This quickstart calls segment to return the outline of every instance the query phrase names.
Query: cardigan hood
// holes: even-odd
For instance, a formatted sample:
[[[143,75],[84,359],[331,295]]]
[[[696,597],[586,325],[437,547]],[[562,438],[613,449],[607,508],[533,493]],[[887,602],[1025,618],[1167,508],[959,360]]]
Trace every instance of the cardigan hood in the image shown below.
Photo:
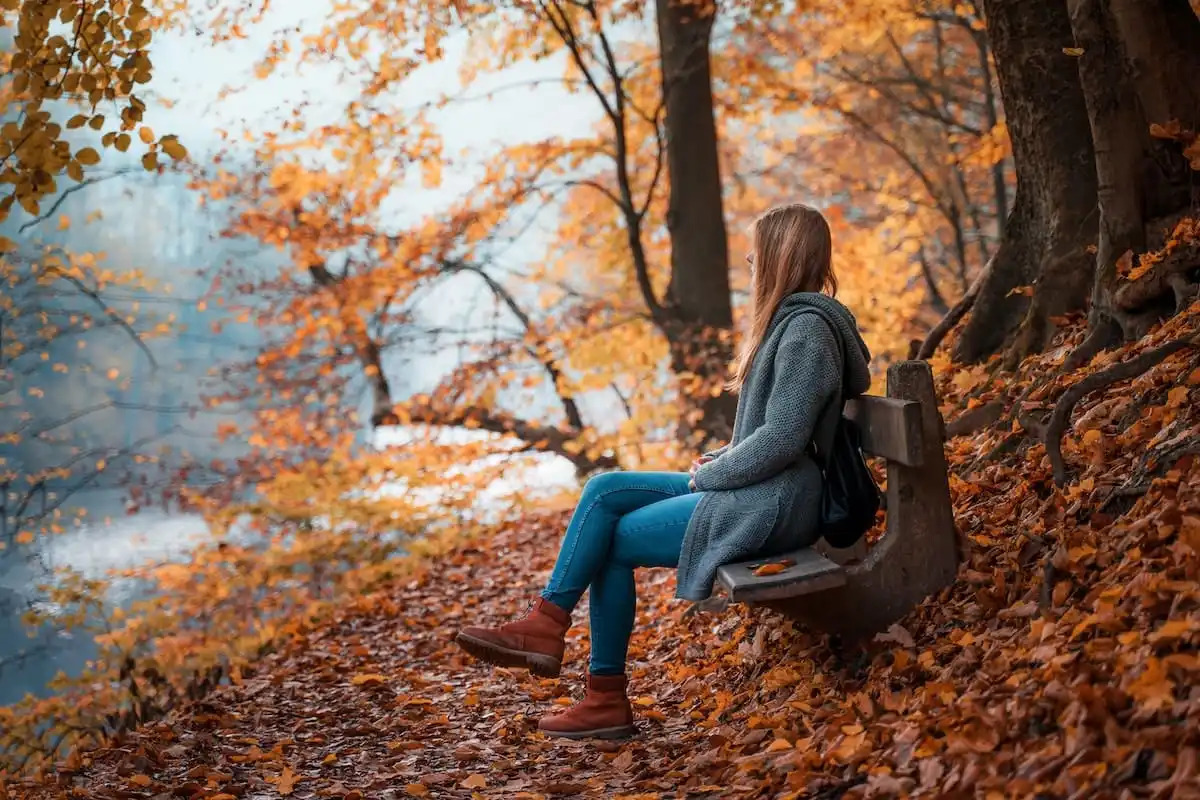
[[[817,313],[831,326],[840,346],[845,361],[843,377],[843,397],[847,399],[864,393],[872,383],[869,366],[870,352],[860,333],[854,316],[847,307],[838,301],[822,293],[803,292],[792,294],[783,300],[773,317],[771,328],[787,324],[796,314]]]

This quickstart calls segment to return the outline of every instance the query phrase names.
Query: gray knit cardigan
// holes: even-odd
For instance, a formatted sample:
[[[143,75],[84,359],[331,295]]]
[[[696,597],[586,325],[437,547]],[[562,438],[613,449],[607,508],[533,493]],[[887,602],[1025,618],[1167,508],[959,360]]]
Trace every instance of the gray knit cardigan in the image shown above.
[[[704,493],[689,523],[679,560],[677,597],[698,602],[711,594],[717,568],[723,564],[769,556],[810,545],[818,538],[822,477],[805,449],[814,436],[821,450],[829,448],[842,399],[864,393],[870,384],[869,355],[850,310],[832,298],[816,293],[798,293],[786,298],[777,310],[740,394],[731,442],[713,453],[715,458],[698,469],[694,478],[697,490]]]

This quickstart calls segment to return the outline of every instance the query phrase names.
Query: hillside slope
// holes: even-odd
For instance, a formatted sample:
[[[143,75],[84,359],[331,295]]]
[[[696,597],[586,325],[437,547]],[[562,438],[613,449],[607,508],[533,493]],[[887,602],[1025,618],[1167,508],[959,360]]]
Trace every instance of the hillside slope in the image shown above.
[[[949,440],[955,508],[965,556],[957,583],[861,650],[801,631],[769,610],[735,608],[720,616],[694,614],[670,599],[675,581],[669,571],[644,571],[631,681],[643,735],[628,743],[558,743],[534,732],[539,714],[579,693],[587,626],[575,627],[565,678],[549,681],[487,668],[462,655],[449,639],[460,624],[506,619],[541,585],[551,565],[565,516],[553,513],[505,528],[426,565],[420,574],[344,608],[336,625],[287,645],[229,687],[107,748],[70,761],[43,783],[8,787],[18,797],[390,798],[395,797],[696,797],[981,796],[1200,797],[1200,346],[1175,349],[1140,375],[1083,396],[1062,441],[1067,484],[1056,490],[1042,430],[1063,389],[1100,370],[1200,332],[1200,303],[1155,334],[1072,375],[1055,370],[1078,331],[1015,375],[968,369],[940,378],[945,417],[959,430],[992,419],[988,427]]]

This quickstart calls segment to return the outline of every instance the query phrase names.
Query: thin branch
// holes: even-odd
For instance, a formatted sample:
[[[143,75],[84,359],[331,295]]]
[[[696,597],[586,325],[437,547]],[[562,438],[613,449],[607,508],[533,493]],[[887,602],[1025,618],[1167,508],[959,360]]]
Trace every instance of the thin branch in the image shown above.
[[[61,192],[52,205],[46,211],[21,225],[17,232],[23,233],[29,228],[46,220],[56,212],[69,195],[95,184],[117,177],[133,173],[139,173],[144,171],[140,168],[121,168],[110,174],[86,179],[69,187]]]
[[[583,55],[583,49],[566,13],[561,10],[553,0],[548,4],[542,0],[538,0],[537,5],[543,12],[547,20],[567,47],[576,65],[580,70],[586,82],[603,107],[605,114],[615,122],[617,118],[617,113],[610,103],[606,94],[601,88],[589,68]],[[551,12],[551,7],[561,15],[561,21]]]
[[[132,338],[134,342],[145,354],[153,371],[157,371],[159,365],[152,352],[140,336],[124,318],[104,302],[98,292],[86,286],[82,281],[56,266],[50,265],[45,267],[46,270],[57,274],[62,278],[73,284],[80,292],[94,301],[111,322],[124,330]]]
[[[993,255],[965,294],[931,331],[919,348],[916,354],[917,359],[926,360],[931,357],[946,335],[961,320],[974,304],[987,277],[992,270],[997,255]]]
[[[523,345],[527,353],[541,364],[555,389],[570,425],[577,430],[581,430],[584,426],[582,415],[575,398],[561,388],[562,372],[556,360],[547,354],[539,353],[529,344]],[[454,262],[446,265],[447,272],[470,272],[480,277],[494,294],[523,325],[527,333],[532,333],[534,326],[531,317],[524,311],[510,292],[483,269],[477,265],[460,262]]]

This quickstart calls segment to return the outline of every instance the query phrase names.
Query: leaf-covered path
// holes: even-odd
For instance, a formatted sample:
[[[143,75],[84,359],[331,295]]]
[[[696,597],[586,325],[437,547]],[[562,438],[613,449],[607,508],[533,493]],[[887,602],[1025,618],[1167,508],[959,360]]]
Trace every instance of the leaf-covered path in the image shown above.
[[[288,796],[300,798],[783,797],[1200,797],[1200,353],[1190,347],[1153,364],[1144,374],[1082,398],[1062,449],[1071,482],[1058,490],[1044,444],[1028,431],[1081,374],[1056,374],[1053,353],[1027,365],[1016,379],[960,371],[942,385],[948,415],[1002,401],[1014,417],[948,442],[956,515],[965,556],[958,582],[862,649],[843,648],[768,611],[737,608],[719,616],[693,614],[671,598],[675,582],[668,571],[644,571],[630,673],[642,734],[628,743],[572,743],[546,739],[535,731],[539,715],[579,694],[587,626],[575,626],[564,678],[545,681],[475,663],[453,646],[450,636],[462,624],[502,620],[519,611],[547,576],[566,515],[554,512],[496,530],[341,610],[335,622],[289,642],[229,686],[102,750],[72,759],[38,785],[10,786],[15,796],[237,800]],[[1200,328],[1198,305],[1158,334],[1125,352],[1102,355],[1092,372]]]

